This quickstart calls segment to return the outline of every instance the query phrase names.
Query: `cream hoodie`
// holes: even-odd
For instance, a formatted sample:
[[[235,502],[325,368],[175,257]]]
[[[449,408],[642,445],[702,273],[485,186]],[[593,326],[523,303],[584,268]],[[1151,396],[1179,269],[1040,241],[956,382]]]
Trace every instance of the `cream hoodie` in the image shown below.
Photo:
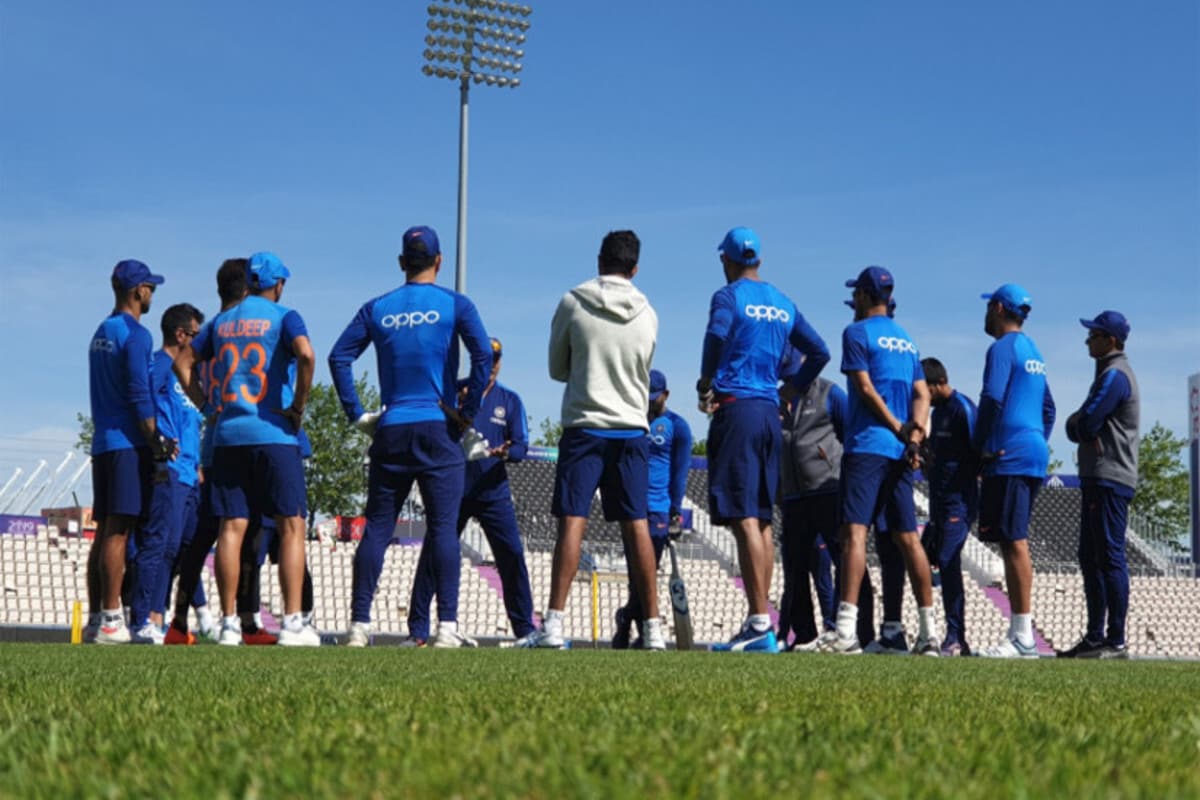
[[[648,430],[647,418],[650,368],[656,345],[658,323],[657,316],[647,299],[628,278],[605,274],[581,284],[564,295],[553,317],[549,347],[549,374],[552,379],[566,383],[561,410],[561,421],[564,428],[632,428]]]

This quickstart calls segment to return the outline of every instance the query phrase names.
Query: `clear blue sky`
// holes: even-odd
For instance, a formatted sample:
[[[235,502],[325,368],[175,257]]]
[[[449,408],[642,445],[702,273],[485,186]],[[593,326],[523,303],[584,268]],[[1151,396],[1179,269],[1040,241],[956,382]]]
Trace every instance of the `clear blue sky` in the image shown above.
[[[1185,432],[1186,375],[1200,370],[1200,21],[1193,1],[1040,3],[548,2],[535,3],[521,89],[472,92],[470,291],[490,332],[505,341],[504,381],[521,393],[534,420],[557,416],[562,389],[547,378],[545,362],[550,315],[563,291],[594,274],[599,239],[608,229],[633,227],[644,240],[639,284],[659,311],[661,326],[656,362],[676,389],[674,405],[705,435],[692,395],[709,298],[722,280],[715,247],[728,227],[752,225],[764,240],[763,276],[790,294],[835,352],[826,374],[836,379],[842,327],[850,320],[842,281],[869,263],[888,265],[896,275],[900,318],[925,354],[942,358],[956,386],[977,397],[986,346],[980,293],[1008,280],[1025,284],[1035,301],[1027,329],[1044,352],[1062,418],[1081,403],[1093,374],[1077,319],[1116,307],[1133,322],[1128,351],[1141,381],[1144,427],[1157,420]],[[294,270],[283,301],[305,317],[321,361],[360,303],[402,281],[395,260],[402,230],[417,222],[435,226],[448,248],[443,283],[453,285],[458,95],[454,84],[421,76],[425,3],[0,3],[0,336],[5,374],[0,400],[0,479],[41,455],[57,460],[74,439],[74,414],[87,408],[86,344],[111,305],[108,272],[120,258],[139,257],[168,277],[147,320],[156,336],[160,311],[180,300],[215,309],[214,272],[223,258],[271,248]],[[1071,449],[1058,426],[1051,444],[1071,469]]]

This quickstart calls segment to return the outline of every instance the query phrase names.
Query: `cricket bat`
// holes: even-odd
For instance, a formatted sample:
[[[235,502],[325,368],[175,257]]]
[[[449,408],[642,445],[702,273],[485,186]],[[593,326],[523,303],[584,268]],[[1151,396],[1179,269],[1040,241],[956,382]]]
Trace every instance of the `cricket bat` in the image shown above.
[[[671,573],[669,581],[669,590],[671,601],[674,621],[676,644],[676,650],[691,650],[693,643],[693,629],[689,609],[686,587],[679,571],[674,542],[668,540],[671,562]]]

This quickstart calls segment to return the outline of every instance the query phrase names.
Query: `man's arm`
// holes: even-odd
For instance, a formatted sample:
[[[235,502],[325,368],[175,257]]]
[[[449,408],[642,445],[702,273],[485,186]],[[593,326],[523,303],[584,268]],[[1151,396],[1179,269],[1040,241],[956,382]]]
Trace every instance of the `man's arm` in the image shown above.
[[[512,406],[509,410],[508,429],[509,437],[507,451],[507,459],[511,462],[519,462],[526,456],[528,445],[528,433],[525,408],[521,399],[516,393],[511,393]]]
[[[298,433],[301,429],[304,411],[306,407],[315,370],[315,355],[304,323],[298,312],[291,310],[282,319],[282,341],[287,342],[295,359],[295,373],[292,402],[287,409],[279,409],[279,413],[290,420]]]
[[[1097,438],[1107,418],[1124,402],[1131,396],[1131,389],[1127,378],[1121,370],[1110,369],[1104,373],[1100,380],[1094,384],[1082,407],[1069,418],[1067,424],[1067,433],[1070,440],[1077,443],[1091,440]]]
[[[852,390],[856,392],[868,410],[893,433],[899,435],[904,424],[894,416],[873,385],[869,373],[865,370],[855,370],[847,373],[848,382]]]
[[[551,323],[551,333],[549,343],[549,374],[552,380],[565,383],[570,377],[571,352],[570,347],[570,311],[568,307],[570,294],[564,296],[557,307]]]
[[[820,336],[797,310],[789,336],[789,341],[804,357],[802,364],[789,381],[798,392],[803,393],[816,378],[831,358],[827,345]]]
[[[1044,429],[1043,434],[1045,439],[1049,442],[1056,416],[1056,405],[1047,380],[1045,387],[1043,401],[1042,416]]]
[[[178,450],[174,443],[158,431],[151,375],[151,356],[153,344],[149,334],[144,328],[134,329],[125,344],[123,355],[127,376],[127,398],[136,418],[140,432],[153,453],[155,460],[164,461],[174,457]]]
[[[467,381],[467,392],[461,402],[461,412],[465,422],[470,423],[477,414],[482,397],[483,391],[487,384],[492,366],[492,354],[490,341],[477,310],[473,303],[463,295],[456,296],[455,331],[464,343],[469,354],[471,365]]]
[[[673,419],[673,436],[671,446],[671,471],[669,487],[670,507],[672,515],[682,511],[682,502],[686,489],[686,484],[691,462],[691,451],[693,438],[690,427],[682,417],[676,415]]]
[[[826,409],[829,414],[837,440],[844,443],[845,422],[848,415],[848,396],[841,387],[835,384],[831,388],[827,396]]]
[[[371,303],[361,307],[339,337],[330,352],[328,363],[333,383],[343,409],[348,419],[352,422],[358,421],[365,414],[354,382],[352,365],[370,343],[370,333],[368,325],[371,312]]]
[[[995,422],[999,417],[1006,394],[1012,367],[1011,359],[1000,356],[998,345],[992,344],[987,353],[983,378],[983,386],[979,403],[977,421],[973,444],[976,452],[986,456],[985,448]]]

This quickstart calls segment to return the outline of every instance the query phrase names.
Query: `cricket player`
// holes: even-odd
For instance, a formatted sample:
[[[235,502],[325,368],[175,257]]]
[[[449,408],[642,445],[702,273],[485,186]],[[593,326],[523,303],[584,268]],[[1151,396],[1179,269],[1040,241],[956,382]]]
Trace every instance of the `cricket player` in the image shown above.
[[[200,414],[205,420],[199,446],[199,494],[195,525],[190,538],[182,544],[179,562],[179,580],[176,591],[174,617],[166,632],[164,643],[168,645],[190,645],[195,643],[196,636],[188,631],[188,602],[202,592],[201,574],[207,557],[219,534],[220,521],[212,512],[212,466],[216,420],[221,407],[221,387],[213,378],[216,358],[195,365],[196,378],[201,397]],[[244,258],[226,259],[217,272],[216,280],[222,312],[227,311],[242,301],[248,293],[247,279],[249,260]],[[210,614],[198,610],[200,634],[207,637],[211,625]],[[213,631],[214,638],[219,638],[219,631]]]
[[[501,582],[503,598],[511,627],[518,642],[534,632],[532,593],[505,464],[520,462],[527,452],[528,436],[525,408],[518,394],[497,380],[504,350],[499,339],[491,337],[492,369],[473,425],[488,443],[486,457],[466,461],[464,491],[456,523],[459,537],[471,517],[478,520],[488,541]],[[417,568],[408,615],[409,635],[417,643],[428,641],[430,632],[429,610],[436,588],[431,551],[423,550]],[[467,381],[459,381],[460,398],[468,389]]]
[[[728,642],[713,646],[716,651],[779,652],[770,619],[767,594],[775,557],[771,523],[782,454],[782,435],[778,404],[781,369],[789,342],[804,356],[803,364],[790,381],[798,392],[804,392],[829,360],[830,354],[822,338],[813,330],[790,299],[759,276],[762,254],[760,239],[751,228],[735,227],[728,232],[718,247],[726,285],[712,295],[697,389],[701,411],[712,414],[708,438],[709,510],[713,523],[730,526],[738,545],[739,562],[749,610],[740,631]]]
[[[841,532],[843,568],[835,631],[822,636],[821,650],[849,654],[862,652],[856,632],[859,614],[857,600],[866,565],[866,536],[869,525],[876,522],[877,536],[889,536],[903,557],[918,607],[919,629],[914,652],[924,655],[938,655],[929,564],[917,536],[912,477],[929,407],[929,396],[916,347],[907,333],[888,313],[895,282],[890,270],[871,265],[845,284],[854,291],[855,319],[843,332],[841,370],[847,377],[849,402],[842,467]]]
[[[476,307],[466,296],[435,285],[442,261],[437,233],[431,228],[418,225],[405,231],[399,263],[407,278],[403,285],[362,305],[329,354],[330,371],[345,413],[361,430],[372,432],[365,531],[354,560],[350,646],[366,646],[370,638],[370,610],[397,516],[415,480],[425,507],[427,528],[421,555],[431,560],[438,604],[439,623],[435,647],[475,646],[473,641],[459,632],[457,618],[460,571],[460,548],[456,525],[463,494],[465,457],[459,439],[475,420],[492,365],[491,346]],[[366,413],[354,386],[352,364],[370,344],[375,346],[383,412]],[[459,409],[455,408],[460,340],[466,346],[471,363],[466,394]]]
[[[938,565],[946,630],[940,649],[942,656],[970,656],[964,617],[965,601],[961,554],[971,527],[978,516],[978,462],[972,446],[977,410],[973,402],[950,385],[945,366],[937,358],[924,358],[921,363],[931,398],[932,410],[930,439],[927,443],[924,471],[929,483],[929,521],[922,537],[928,558]]]
[[[1079,559],[1084,581],[1088,620],[1085,635],[1077,645],[1062,653],[1059,657],[1102,658],[1128,658],[1125,633],[1129,599],[1129,576],[1126,555],[1126,534],[1128,507],[1137,486],[1140,412],[1140,397],[1136,378],[1124,349],[1131,327],[1122,313],[1106,309],[1092,320],[1079,320],[1088,331],[1086,343],[1090,357],[1095,361],[1095,378],[1083,405],[1067,419],[1066,430],[1069,440],[1078,444],[1077,458],[1082,487]]]
[[[682,524],[682,503],[691,462],[692,434],[687,422],[680,416],[666,407],[669,394],[666,377],[661,371],[651,369],[649,378],[648,489],[648,527],[655,558],[656,572],[672,528],[677,532]],[[641,649],[645,643],[641,621],[645,618],[635,584],[630,580],[628,602],[616,611],[616,628],[612,643],[613,649],[626,649],[630,647],[631,625],[638,624],[639,636],[633,643],[634,649]],[[628,564],[633,558],[626,547],[625,557]]]
[[[93,511],[98,527],[88,559],[89,619],[84,639],[105,645],[131,642],[131,634],[125,622],[121,599],[129,533],[148,515],[153,481],[164,476],[167,461],[175,455],[175,443],[158,430],[150,375],[153,347],[152,337],[139,321],[149,310],[155,288],[165,281],[141,261],[125,260],[115,265],[110,279],[115,301],[113,313],[98,326],[89,346],[89,379],[91,414],[94,425],[92,445]]]
[[[285,612],[278,644],[285,646],[319,646],[319,633],[302,623],[301,592],[305,558],[305,483],[297,436],[311,388],[315,359],[305,324],[297,312],[279,304],[290,271],[274,253],[260,252],[250,257],[248,267],[249,295],[239,304],[218,314],[176,358],[175,371],[195,401],[203,402],[203,394],[193,380],[194,361],[217,359],[211,378],[219,387],[221,406],[215,426],[212,478],[212,510],[221,520],[216,559],[222,609],[221,644],[241,644],[243,631],[235,606],[241,566],[241,546],[251,518],[258,513],[274,516],[280,535],[280,579]],[[296,378],[292,401],[285,405],[284,394],[293,361]]]
[[[979,651],[980,656],[999,658],[1036,658],[1038,654],[1032,628],[1031,599],[1033,573],[1028,544],[1028,525],[1034,501],[1045,478],[1049,457],[1048,442],[1055,417],[1055,407],[1047,379],[1046,365],[1035,343],[1022,329],[1033,305],[1029,292],[1011,282],[982,297],[986,300],[985,331],[996,340],[987,351],[974,443],[983,467],[979,519],[979,539],[1000,544],[1005,566],[1007,591],[1012,612],[1008,634],[999,644]]]
[[[550,378],[565,383],[561,415],[562,430],[551,509],[558,520],[558,536],[554,552],[550,597],[541,628],[523,642],[524,646],[562,649],[568,647],[563,622],[570,585],[578,570],[581,545],[593,496],[599,487],[605,519],[619,522],[630,563],[631,578],[642,601],[644,646],[649,650],[665,650],[665,639],[658,611],[653,547],[648,530],[648,432],[649,374],[657,340],[658,320],[654,310],[632,281],[639,271],[640,242],[633,230],[610,231],[602,241],[598,258],[598,276],[573,288],[562,297],[552,319],[548,358]]]

